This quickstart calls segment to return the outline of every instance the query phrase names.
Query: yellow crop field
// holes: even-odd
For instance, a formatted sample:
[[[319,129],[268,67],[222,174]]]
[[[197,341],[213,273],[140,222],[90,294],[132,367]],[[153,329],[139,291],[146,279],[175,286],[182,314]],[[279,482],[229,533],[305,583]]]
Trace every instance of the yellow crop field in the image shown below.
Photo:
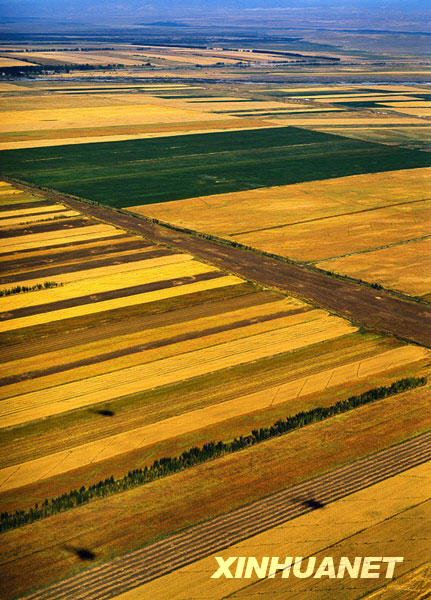
[[[222,287],[239,284],[243,281],[233,276],[224,276],[212,280],[193,283],[135,295],[83,305],[65,309],[55,310],[49,312],[26,317],[17,318],[0,323],[0,332],[11,331],[19,328],[32,326],[75,317],[94,314],[105,311],[157,301],[180,296],[206,290],[216,289]]]
[[[238,118],[228,115],[229,122],[222,119],[215,121],[198,121],[185,124],[174,122],[170,125],[164,124],[152,126],[142,126],[148,130],[140,132],[141,126],[128,126],[130,133],[112,135],[112,130],[119,130],[117,126],[101,128],[95,127],[93,131],[97,135],[87,135],[92,133],[92,128],[88,128],[83,134],[83,130],[72,128],[68,130],[48,130],[38,131],[35,136],[29,135],[33,132],[26,132],[27,139],[23,141],[14,141],[0,142],[0,150],[41,147],[97,142],[122,141],[133,139],[140,139],[166,137],[178,134],[181,135],[220,132],[228,130],[234,130],[254,129],[258,127],[270,127],[274,124],[257,119],[258,113],[255,118]]]
[[[64,284],[69,284],[83,281],[82,285],[73,288],[69,285],[61,292],[66,292],[58,296],[54,295],[52,300],[49,296],[40,296],[42,302],[51,301],[55,301],[69,297],[69,292],[73,294],[80,294],[85,290],[89,293],[94,293],[89,281],[98,280],[104,285],[107,277],[110,281],[118,275],[127,273],[124,279],[122,276],[114,285],[129,287],[138,281],[147,282],[140,272],[144,269],[158,269],[152,272],[159,274],[162,279],[171,277],[179,273],[172,270],[168,273],[159,268],[169,265],[178,265],[181,270],[184,264],[193,259],[193,255],[183,254],[169,254],[171,255],[141,260],[134,262],[82,270],[69,273],[59,274],[56,276]],[[17,307],[34,305],[26,302],[27,298],[21,297],[22,302],[17,302],[17,298],[11,299],[11,306]],[[37,284],[39,279],[30,279],[16,282],[21,285],[30,286]],[[195,274],[195,266],[199,264],[195,262],[192,265],[191,274]],[[95,292],[106,291],[105,286]],[[0,289],[6,288],[6,285],[0,285]],[[188,274],[187,269],[184,269],[184,275]],[[206,265],[204,270],[211,270]],[[126,286],[127,282],[130,286]]]
[[[339,102],[347,102],[355,100],[366,101],[387,102],[398,102],[407,101],[411,100],[412,96],[396,95],[390,96],[392,95],[370,94],[362,94],[359,93],[355,94],[349,94],[313,96],[313,100],[320,102],[336,103]]]
[[[402,102],[384,102],[384,106],[396,108],[431,108],[431,101],[425,101],[418,99],[415,100],[408,101]]]
[[[5,311],[27,307],[34,307],[48,303],[56,302],[82,296],[87,296],[113,290],[167,280],[174,280],[179,277],[193,276],[218,270],[213,267],[196,261],[189,255],[178,254],[178,255],[169,256],[118,265],[93,269],[96,273],[93,277],[90,269],[82,278],[79,272],[65,275],[71,277],[71,282],[63,287],[52,288],[14,296],[0,297],[0,311]]]
[[[0,404],[0,419],[4,426],[10,426],[77,408],[91,405],[129,394],[192,378],[207,373],[281,353],[351,333],[357,329],[338,317],[329,316],[323,319],[263,333],[196,351],[113,372],[51,388],[17,396],[3,400]]]
[[[431,289],[431,238],[393,246],[361,254],[332,259],[316,264],[320,268],[364,280],[379,283],[387,287],[398,290],[411,295],[426,295]]]
[[[144,59],[135,59],[125,56],[113,56],[107,53],[81,52],[64,52],[56,51],[54,52],[27,52],[26,57],[34,61],[37,63],[41,61],[43,62],[47,59],[54,60],[58,65],[58,61],[64,64],[69,64],[73,65],[86,64],[96,65],[123,64],[127,66],[134,66],[142,64]],[[21,55],[17,52],[17,56]]]
[[[417,124],[424,123],[419,118],[412,115],[407,115],[403,116],[396,114],[377,115],[376,113],[369,116],[365,116],[360,112],[350,112],[346,112],[333,114],[331,113],[317,113],[317,116],[312,115],[302,115],[301,118],[293,116],[283,119],[277,118],[277,123],[281,125],[304,126],[311,127],[325,125],[378,125],[393,126],[407,124]],[[272,117],[266,117],[268,121]]]
[[[79,248],[88,249],[90,254],[93,249],[94,249],[107,244],[107,241],[102,234],[94,239],[90,238],[87,244],[82,239],[79,244]],[[32,257],[40,256],[41,257],[47,257],[52,252],[56,253],[58,250],[55,245],[50,240],[49,245],[54,247],[49,250],[45,249],[46,245],[35,248],[30,251]],[[120,236],[109,239],[109,244],[114,246],[137,238],[126,237],[122,236],[120,231]],[[16,260],[21,259],[29,255],[29,251],[24,250],[23,252],[14,252],[14,259]],[[0,263],[4,261],[9,261],[11,256],[7,253],[0,255]],[[67,261],[67,256],[68,248],[64,248],[65,258]],[[72,241],[75,242],[75,237]]]
[[[55,214],[59,213],[59,211],[68,211],[68,209],[62,204],[54,204],[46,206],[37,206],[32,208],[18,209],[12,210],[2,211],[0,215],[2,219],[17,218],[21,218],[21,221],[25,221],[35,213],[43,219],[43,213],[47,213],[47,216],[51,217]]]
[[[103,461],[123,453],[146,447],[170,438],[182,435],[223,421],[286,402],[364,377],[422,360],[431,356],[431,351],[414,346],[406,346],[315,374],[284,384],[176,416],[148,425],[117,434],[73,448],[6,468],[0,469],[0,492],[16,488],[90,464]]]
[[[0,228],[8,228],[15,225],[20,225],[24,226],[28,223],[35,223],[44,221],[52,219],[59,219],[71,217],[75,217],[81,215],[77,211],[71,210],[64,210],[60,212],[45,213],[40,215],[28,215],[17,217],[13,217],[0,219]]]
[[[86,127],[90,122],[93,127],[114,124],[162,123],[216,119],[220,117],[206,113],[204,117],[201,111],[194,109],[187,110],[165,105],[141,104],[124,106],[91,107],[84,107],[77,109],[60,109],[49,111],[50,121],[46,120],[46,110],[14,111],[4,111],[0,125],[0,132],[21,131],[78,127]],[[223,119],[229,118],[224,114]]]
[[[0,68],[5,67],[22,67],[35,66],[35,63],[29,62],[24,61],[13,58],[4,57],[0,57]]]
[[[286,557],[290,556],[317,557],[317,566],[331,548],[334,565],[344,556],[354,556],[358,549],[366,549],[379,540],[382,556],[408,556],[409,560],[397,566],[399,574],[408,572],[412,567],[421,565],[431,549],[429,538],[423,535],[423,527],[428,525],[431,518],[431,504],[428,499],[431,492],[431,464],[427,462],[328,504],[324,510],[312,511],[272,528],[161,577],[115,596],[115,600],[141,600],[146,597],[155,600],[187,600],[200,597],[200,590],[205,589],[205,600],[219,600],[228,597],[234,600],[250,600],[250,588],[256,598],[277,598],[285,596],[286,586],[298,598],[305,598],[311,594],[316,598],[334,598],[334,581],[325,577],[320,579],[291,577],[287,580],[277,576],[258,581],[254,575],[249,579],[211,579],[211,575],[218,569],[215,557],[254,556],[260,564],[263,556]],[[339,597],[359,600],[368,591],[385,586],[388,580],[371,578],[359,579],[338,580],[336,589]],[[421,595],[410,595],[417,589],[398,585],[399,578],[390,582],[394,595],[385,595],[381,591],[366,596],[367,600],[419,599]],[[412,481],[416,482],[412,489]]]
[[[8,238],[2,241],[4,251],[11,252],[22,251],[20,250],[42,248],[46,246],[61,245],[67,242],[73,242],[114,236],[124,234],[121,230],[109,225],[104,225],[93,225],[67,230],[40,233]]]
[[[205,231],[224,236],[233,235],[237,232],[291,224],[310,220],[388,206],[395,204],[413,202],[423,197],[423,189],[431,185],[431,168],[420,168],[382,173],[360,175],[281,186],[193,198],[179,201],[132,207],[128,210],[199,231]]]
[[[203,317],[180,323],[153,328],[122,336],[111,338],[111,347],[119,350],[150,342],[168,340],[177,336],[199,331],[203,332],[235,323],[275,314],[284,311],[290,311],[307,306],[303,302],[291,297],[265,303],[208,317]],[[31,372],[39,369],[42,363],[45,369],[103,354],[106,350],[106,341],[102,339],[94,342],[73,347],[46,353],[38,353],[37,356],[6,362],[0,364],[0,377],[7,377],[19,372]],[[24,381],[20,385],[27,385]]]
[[[290,225],[276,229],[256,231],[231,236],[236,240],[259,249],[304,261],[316,261],[336,257],[413,239],[421,238],[429,234],[429,225],[431,217],[431,201],[422,201],[394,206],[377,208],[372,211],[332,217],[321,220]],[[319,239],[318,247],[314,242]]]
[[[74,368],[55,374],[33,378],[29,380],[4,386],[0,390],[0,399],[20,394],[48,388],[110,372],[119,371],[123,369],[180,355],[227,343],[283,328],[319,321],[327,316],[324,311],[316,310],[299,314],[277,318],[259,323],[238,327],[197,337],[192,336],[187,340],[166,344],[162,344],[158,347],[129,354],[118,358],[97,362],[91,365]],[[161,342],[168,339],[163,330],[154,332],[148,338],[142,333],[142,341]],[[170,337],[174,333],[170,330]],[[195,332],[189,328],[189,332]]]
[[[430,105],[426,107],[410,108],[405,108],[397,107],[395,110],[400,113],[401,113],[418,117],[431,117],[431,105]]]

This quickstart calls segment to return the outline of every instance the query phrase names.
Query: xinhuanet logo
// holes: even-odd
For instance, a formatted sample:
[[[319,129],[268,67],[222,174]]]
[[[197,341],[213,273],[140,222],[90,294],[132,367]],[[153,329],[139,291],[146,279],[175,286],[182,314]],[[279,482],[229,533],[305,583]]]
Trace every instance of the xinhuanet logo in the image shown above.
[[[383,577],[388,579],[393,578],[397,564],[403,562],[404,557],[378,557],[374,556],[349,558],[344,556],[338,559],[328,556],[318,559],[318,557],[263,557],[259,559],[255,557],[234,556],[229,558],[215,557],[219,567],[210,577],[214,579],[222,578],[249,579],[253,577],[258,579],[273,578],[278,574],[283,578],[295,577],[300,579],[311,578],[325,578],[341,579],[345,577],[364,579],[370,579]]]

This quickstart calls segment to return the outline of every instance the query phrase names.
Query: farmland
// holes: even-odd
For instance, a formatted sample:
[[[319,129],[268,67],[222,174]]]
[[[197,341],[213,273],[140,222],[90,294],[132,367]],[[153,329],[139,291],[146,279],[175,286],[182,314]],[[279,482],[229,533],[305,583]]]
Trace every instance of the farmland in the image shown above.
[[[254,39],[244,29],[220,42],[218,30],[162,25],[160,30],[144,25],[111,39],[102,30],[87,38],[42,38],[28,43],[12,37],[0,47],[0,299],[0,572],[4,600],[35,592],[35,600],[105,592],[120,599],[285,598],[286,590],[278,577],[261,581],[209,580],[215,562],[211,545],[221,538],[224,554],[327,554],[332,547],[334,555],[405,554],[399,585],[417,585],[431,550],[422,533],[429,519],[429,465],[431,418],[430,240],[429,59],[418,51],[416,35],[385,33],[374,48],[374,33],[291,29]],[[289,593],[300,599],[374,597],[382,582],[373,579],[334,585],[332,581],[289,581]],[[230,538],[229,530],[242,532],[242,543]],[[368,39],[374,49],[351,49]],[[193,543],[194,531],[201,528],[204,536]]]
[[[229,440],[281,417],[322,406],[394,380],[428,373],[431,355],[427,349],[371,332],[362,332],[348,321],[296,298],[256,286],[194,258],[192,254],[161,246],[112,225],[107,225],[68,206],[3,183],[0,226],[3,233],[1,290],[32,290],[39,282],[52,281],[56,286],[1,296],[0,411],[3,430],[0,465],[0,504],[2,512],[25,508],[109,476],[121,477],[129,470],[151,464],[156,458],[182,453],[195,444],[204,444],[214,439]],[[178,517],[164,522],[166,534],[202,518],[204,514],[188,512],[195,502],[215,514],[227,509],[224,504],[199,496],[203,477],[218,478],[217,490],[227,485],[243,460],[249,461],[257,447],[198,468],[196,479],[186,471],[177,475],[195,499],[190,505],[181,494],[167,510]],[[390,432],[374,406],[362,408],[383,432],[373,440],[382,447],[420,432],[426,424],[417,419],[427,395],[423,390],[406,392],[407,404],[395,397],[379,401],[380,410],[400,411],[398,421],[406,425]],[[13,575],[15,567],[22,569],[22,558],[15,556],[9,584],[22,591],[52,580],[55,567],[64,577],[76,568],[69,550],[61,550],[60,563],[49,552],[50,569],[39,550],[48,542],[39,534],[33,572],[19,584]],[[244,487],[239,479],[233,507],[286,485],[285,475],[267,487],[265,471],[258,468],[254,485]],[[146,499],[147,517],[159,521],[157,493],[167,491],[162,479],[120,495],[123,508],[126,494]],[[301,446],[326,439],[328,426],[340,444],[345,444],[345,420],[363,421],[354,414],[312,426],[322,430],[323,439],[300,431]],[[92,502],[87,508],[49,517],[50,528],[59,526],[67,537],[69,526],[86,529],[86,518],[94,513]],[[267,460],[268,453],[285,462],[295,437],[262,445],[262,460]],[[344,462],[348,457],[332,451],[318,463],[313,460],[308,467],[321,471]],[[104,524],[104,540],[86,539],[87,545],[109,544],[98,556],[98,561],[113,556],[109,541],[115,529]],[[3,560],[8,561],[10,542],[15,545],[19,530],[4,533]],[[125,529],[124,539],[115,551],[129,551],[140,545]],[[126,511],[132,527],[143,518],[131,507]],[[118,499],[111,498],[107,515],[118,513]],[[36,522],[23,529],[28,537],[30,530],[42,532]],[[150,541],[162,533],[149,528],[146,540]],[[365,436],[363,454],[373,451]],[[357,454],[358,443],[347,444]],[[232,471],[231,460],[241,460]],[[292,483],[299,477],[293,470]]]
[[[317,179],[333,178],[369,172],[377,172],[429,166],[430,160],[428,155],[419,151],[394,148],[291,127],[192,135],[104,144],[80,144],[78,149],[73,146],[5,151],[2,158],[3,172],[9,176],[99,202],[115,205],[119,207],[177,200],[190,197],[252,189],[272,185],[282,185]],[[343,160],[334,160],[341,155]]]

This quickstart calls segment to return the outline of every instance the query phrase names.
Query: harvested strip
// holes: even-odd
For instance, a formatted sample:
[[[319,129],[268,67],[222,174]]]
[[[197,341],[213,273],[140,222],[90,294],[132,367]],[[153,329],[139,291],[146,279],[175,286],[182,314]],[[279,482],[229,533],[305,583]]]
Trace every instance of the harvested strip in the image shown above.
[[[125,307],[163,300],[200,291],[233,285],[239,285],[243,281],[233,276],[225,276],[207,281],[197,282],[180,286],[176,286],[142,294],[133,295],[126,298],[123,297],[115,299],[70,308],[7,321],[0,323],[0,332],[11,331],[15,329],[25,328],[80,316],[103,312]]]
[[[30,272],[17,274],[4,277],[0,277],[0,285],[14,282],[23,281],[32,277],[33,279],[51,277],[57,275],[64,275],[67,273],[72,273],[86,270],[90,267],[95,268],[130,263],[162,257],[171,256],[173,251],[162,248],[152,250],[144,250],[140,253],[133,250],[123,253],[118,252],[111,255],[109,257],[77,262],[71,264],[45,268]],[[88,250],[85,255],[88,256]],[[40,259],[38,263],[40,266]]]
[[[144,350],[147,345],[172,343],[233,328],[278,318],[282,316],[293,315],[306,311],[310,311],[311,307],[293,299],[283,299],[259,304],[256,297],[256,305],[251,304],[252,300],[244,307],[229,311],[229,302],[225,307],[221,305],[218,311],[206,316],[204,308],[202,316],[192,313],[188,318],[184,311],[178,312],[178,318],[173,320],[167,316],[141,321],[140,327],[130,334],[110,338],[110,351],[106,353],[106,335],[102,335],[95,341],[73,347],[73,360],[80,362],[98,362],[112,357],[125,355]],[[65,370],[72,367],[70,348],[73,344],[69,344],[64,351],[57,349],[50,352],[43,352],[43,347],[39,346],[35,355],[25,359],[21,357],[17,360],[11,360],[9,350],[0,355],[0,359],[7,357],[8,361],[0,365],[0,379],[16,377],[17,381],[28,378],[23,374],[39,371],[46,376],[48,370]]]
[[[19,208],[14,207],[9,210],[4,209],[0,211],[0,223],[4,219],[15,217],[26,217],[32,215],[42,215],[62,211],[69,210],[62,204],[51,204],[45,207],[34,206],[33,202],[27,209]]]
[[[64,210],[60,212],[45,213],[25,216],[15,217],[0,219],[0,227],[8,227],[12,225],[17,225],[21,224],[24,228],[29,223],[37,222],[41,222],[54,219],[57,220],[57,225],[60,218],[64,218],[75,217],[79,215],[78,211],[70,210]],[[60,228],[66,226],[60,222]],[[33,232],[34,227],[32,224],[31,228],[31,232]],[[87,225],[88,220],[84,221]],[[69,220],[67,226],[70,224]]]
[[[45,388],[49,388],[111,372],[120,371],[126,368],[200,350],[221,344],[279,329],[322,319],[327,314],[323,311],[311,311],[306,313],[303,312],[285,315],[274,315],[273,319],[262,319],[258,322],[248,323],[240,322],[227,327],[214,328],[210,330],[192,331],[187,335],[177,336],[171,338],[164,336],[161,330],[159,338],[145,344],[134,352],[126,352],[123,356],[111,357],[103,361],[93,361],[91,366],[78,366],[72,369],[51,375],[43,373],[41,377],[5,386],[0,389],[0,399]]]
[[[129,296],[167,288],[179,285],[183,285],[197,281],[203,281],[224,276],[220,271],[213,271],[196,275],[183,277],[175,279],[165,280],[124,288],[116,289],[97,294],[97,296],[91,295],[76,297],[66,300],[29,307],[26,307],[0,315],[5,320],[13,319],[52,311],[56,311],[93,302],[101,302],[115,298],[121,297],[125,298]]]
[[[14,312],[23,309],[29,309],[36,306],[44,307],[44,311],[47,305],[75,298],[99,294],[106,292],[159,281],[174,279],[176,275],[187,276],[195,275],[216,270],[214,268],[194,260],[192,256],[187,254],[178,254],[129,265],[119,265],[100,269],[99,277],[92,276],[92,270],[87,271],[87,277],[74,281],[63,287],[35,292],[30,295],[23,296],[0,298],[0,310]]]
[[[169,251],[165,251],[161,256],[147,257],[147,253],[143,252],[140,259],[134,262],[128,261],[123,262],[119,261],[109,265],[90,268],[66,272],[63,272],[60,267],[57,271],[61,278],[62,283],[75,284],[84,280],[90,280],[108,277],[113,278],[119,274],[146,269],[184,262],[192,260],[193,256],[189,254],[180,254]],[[20,278],[19,281],[21,285],[31,286],[38,282],[39,278],[26,279]],[[86,290],[91,288],[91,283]]]
[[[2,241],[2,247],[5,253],[9,253],[23,250],[59,246],[69,243],[75,243],[78,241],[86,241],[99,238],[117,236],[124,236],[124,231],[117,229],[113,226],[100,224],[75,229],[62,231],[60,235],[58,231],[48,232],[15,237]]]
[[[58,354],[61,350],[75,346],[75,349],[90,344],[99,345],[100,341],[116,336],[126,337],[139,331],[180,323],[185,323],[194,319],[222,314],[229,311],[270,303],[280,299],[280,295],[267,291],[256,291],[255,287],[247,283],[242,283],[235,286],[229,286],[195,292],[175,298],[147,303],[140,306],[132,306],[99,313],[93,316],[76,317],[67,321],[54,323],[10,333],[0,334],[0,360],[9,361],[34,356],[41,352]],[[28,345],[28,336],[37,340],[37,344]]]
[[[143,392],[113,401],[101,409],[111,409],[116,419],[99,418],[103,415],[98,408],[81,410],[73,415],[68,415],[67,424],[61,415],[45,421],[43,430],[40,423],[33,423],[21,429],[4,431],[1,438],[0,468],[24,462],[125,431],[160,421],[170,417],[249,394],[349,363],[377,355],[401,345],[390,340],[369,334],[365,336],[356,332],[350,335],[271,357],[266,357],[254,363],[235,366],[223,371],[223,377],[217,372],[199,377],[191,381],[179,382],[157,390]],[[379,381],[392,382],[394,377],[392,370],[379,377]],[[288,408],[298,413],[298,403],[291,403]],[[415,371],[421,368],[423,362],[414,364]],[[318,363],[312,358],[319,355]],[[408,374],[402,366],[403,372],[399,375]],[[346,386],[342,387],[346,395]]]
[[[85,236],[80,235],[73,239],[73,241],[62,243],[60,241],[56,240],[45,246],[41,246],[22,248],[15,250],[8,249],[6,252],[0,252],[0,262],[5,262],[10,261],[11,256],[19,258],[24,258],[38,256],[43,256],[47,257],[49,252],[57,251],[61,248],[63,251],[68,252],[70,248],[72,252],[76,246],[87,248],[105,244],[108,242],[112,243],[121,242],[125,239],[129,239],[129,235],[119,232],[118,229],[116,234],[112,235]],[[43,251],[39,249],[43,247]]]
[[[240,364],[254,361],[267,356],[271,356],[351,333],[356,330],[353,326],[338,317],[327,317],[326,319],[275,330],[192,352],[133,367],[59,386],[13,397],[0,403],[0,415],[3,427],[8,427],[82,407],[89,406],[141,391],[155,388]]]
[[[52,201],[46,200],[38,200],[37,198],[32,202],[19,202],[8,204],[0,203],[0,214],[7,211],[16,210],[18,205],[21,209],[29,209],[34,208],[36,211],[36,207],[39,210],[44,207],[48,207],[52,206]],[[1,194],[5,192],[0,192]]]
[[[95,223],[93,220],[86,217],[74,218],[76,219],[67,218],[48,223],[32,224],[24,228],[24,227],[3,231],[1,235],[2,238],[15,238],[19,236],[24,236],[41,233],[59,231],[64,229],[73,228],[77,229]]]
[[[23,269],[40,268],[43,264],[48,264],[52,266],[56,264],[60,265],[67,264],[71,262],[80,262],[82,258],[88,259],[100,255],[112,255],[117,252],[132,251],[136,249],[156,247],[152,243],[140,238],[124,236],[117,236],[110,240],[109,238],[100,241],[92,242],[78,242],[75,247],[73,243],[66,245],[60,253],[58,247],[48,248],[43,250],[27,251],[23,253],[8,253],[5,255],[0,255],[1,269],[3,273],[10,271],[13,273]]]
[[[121,454],[146,447],[170,438],[186,434],[223,421],[280,404],[357,379],[421,360],[431,354],[428,350],[415,346],[405,346],[388,352],[345,365],[288,383],[183,414],[175,416],[153,424],[137,428],[80,446],[2,469],[0,471],[0,492],[13,489],[70,471],[83,466],[103,461]]]

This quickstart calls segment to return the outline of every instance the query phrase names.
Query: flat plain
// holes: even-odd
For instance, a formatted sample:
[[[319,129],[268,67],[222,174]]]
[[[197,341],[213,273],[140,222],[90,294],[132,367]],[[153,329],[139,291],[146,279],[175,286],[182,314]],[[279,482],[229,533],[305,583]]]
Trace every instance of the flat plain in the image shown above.
[[[116,44],[108,51],[95,42],[85,51],[65,42],[50,49],[36,43],[24,57],[46,70],[43,76],[0,82],[0,168],[7,181],[0,181],[0,429],[0,512],[33,514],[54,499],[161,464],[215,443],[238,444],[252,432],[314,410],[323,413],[338,403],[404,378],[430,377],[431,351],[417,342],[418,310],[426,314],[429,297],[429,182],[429,88],[423,83],[430,73],[423,61],[376,66],[349,52],[302,47],[296,54],[252,50]],[[425,385],[378,400],[234,452],[221,455],[135,487],[104,495],[31,521],[1,533],[0,566],[8,600],[240,507],[430,430],[428,381]],[[404,492],[412,479],[401,475],[351,498],[285,524],[239,547],[252,555],[256,544],[270,545],[288,532],[309,540],[309,552],[323,549],[312,536],[324,526],[326,539],[344,554],[366,546],[376,535],[391,553],[390,536],[397,530],[414,540],[429,511],[417,512]],[[357,315],[367,308],[371,283],[418,300],[404,303],[413,310],[414,338],[378,321],[368,328]],[[190,571],[208,577],[197,563],[125,594],[124,598],[190,597]],[[325,308],[310,300],[313,275],[330,301],[344,289],[352,311]],[[234,598],[284,596],[277,579],[230,591]],[[279,288],[278,257],[301,264]],[[372,300],[383,305],[375,313],[394,320],[386,292],[376,290]],[[16,61],[23,57],[19,43],[2,48],[2,60]],[[342,541],[334,532],[334,513],[341,521],[352,542]],[[413,474],[420,498],[429,477],[425,470]],[[235,254],[233,244],[247,245],[248,267],[241,274],[243,255]],[[361,286],[346,286],[335,274],[363,280]],[[418,552],[403,546],[412,563],[427,546],[419,543]],[[192,232],[225,239],[214,245]],[[360,505],[362,510],[352,526],[349,512]],[[301,600],[309,594],[299,583],[294,592]],[[222,598],[222,588],[207,588],[214,598]],[[315,593],[326,599],[331,590],[316,587]],[[277,255],[270,265],[260,252]],[[412,520],[401,520],[397,511],[403,509]]]

